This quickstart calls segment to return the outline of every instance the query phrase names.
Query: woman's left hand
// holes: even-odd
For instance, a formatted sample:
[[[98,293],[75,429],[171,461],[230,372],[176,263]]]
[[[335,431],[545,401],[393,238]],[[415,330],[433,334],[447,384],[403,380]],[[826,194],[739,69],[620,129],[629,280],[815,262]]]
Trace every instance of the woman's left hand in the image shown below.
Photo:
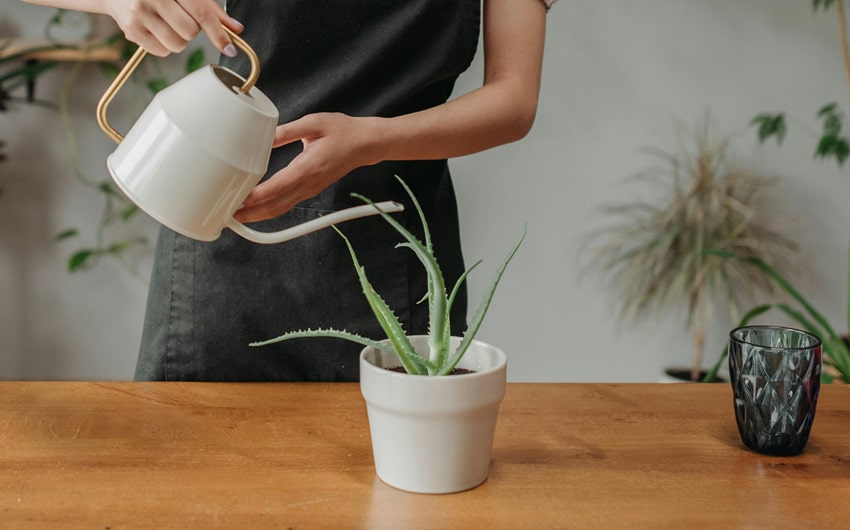
[[[372,137],[369,124],[376,118],[358,118],[339,113],[315,113],[277,127],[273,146],[277,147],[301,140],[304,150],[285,167],[257,186],[246,198],[243,205],[233,216],[240,222],[251,222],[274,218],[286,212],[299,203],[317,195],[329,186],[356,168],[379,162],[371,156]]]

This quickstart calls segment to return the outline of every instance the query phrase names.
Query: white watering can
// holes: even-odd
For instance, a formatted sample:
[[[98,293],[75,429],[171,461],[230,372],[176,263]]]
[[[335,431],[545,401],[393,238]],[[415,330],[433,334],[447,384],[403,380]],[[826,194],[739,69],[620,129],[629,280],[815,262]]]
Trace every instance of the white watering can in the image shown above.
[[[255,85],[259,75],[259,60],[253,49],[237,35],[225,28],[235,44],[247,54],[252,68],[247,80],[223,66],[209,65],[197,70],[158,93],[125,136],[115,131],[106,119],[106,109],[116,94],[147,53],[140,47],[123,68],[100,100],[97,110],[98,122],[106,134],[119,144],[107,160],[108,169],[117,186],[145,213],[176,232],[200,241],[213,241],[226,226],[249,241],[266,244],[283,242],[337,223],[380,213],[374,206],[367,204],[338,211],[281,231],[266,233],[254,230],[233,219],[233,214],[266,172],[279,115],[275,106]],[[386,213],[403,211],[402,205],[391,200],[375,204]]]

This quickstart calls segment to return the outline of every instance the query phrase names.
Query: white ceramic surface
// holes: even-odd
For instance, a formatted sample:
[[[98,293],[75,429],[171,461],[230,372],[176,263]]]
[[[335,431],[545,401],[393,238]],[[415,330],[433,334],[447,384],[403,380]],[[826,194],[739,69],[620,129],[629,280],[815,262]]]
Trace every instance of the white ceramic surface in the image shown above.
[[[216,240],[227,226],[243,237],[259,243],[278,243],[344,221],[378,213],[373,206],[355,207],[280,232],[262,233],[249,229],[231,217],[266,172],[278,119],[277,107],[258,89],[253,86],[246,95],[239,90],[246,80],[224,67],[209,65],[197,70],[158,93],[107,160],[107,167],[118,187],[147,214],[178,233],[202,241]],[[385,212],[396,212],[404,208],[393,202],[378,203]]]
[[[471,374],[448,376],[416,376],[382,369],[400,365],[395,356],[372,348],[364,348],[360,358],[361,391],[366,402],[377,476],[384,482],[399,489],[421,493],[448,493],[471,489],[486,480],[489,470],[492,446],[499,406],[504,396],[506,387],[506,356],[501,350],[480,341],[474,341],[458,366],[477,371]],[[411,337],[416,349],[427,348],[427,337]],[[459,338],[452,338],[454,348]]]

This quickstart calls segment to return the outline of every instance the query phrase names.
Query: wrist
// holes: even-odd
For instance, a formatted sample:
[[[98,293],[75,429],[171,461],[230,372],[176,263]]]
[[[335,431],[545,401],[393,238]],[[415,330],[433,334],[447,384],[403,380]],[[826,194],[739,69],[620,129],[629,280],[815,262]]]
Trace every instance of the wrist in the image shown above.
[[[363,120],[363,132],[360,150],[366,165],[374,165],[389,159],[388,152],[388,148],[391,138],[387,131],[390,124],[390,119],[378,117],[365,117],[359,119]]]

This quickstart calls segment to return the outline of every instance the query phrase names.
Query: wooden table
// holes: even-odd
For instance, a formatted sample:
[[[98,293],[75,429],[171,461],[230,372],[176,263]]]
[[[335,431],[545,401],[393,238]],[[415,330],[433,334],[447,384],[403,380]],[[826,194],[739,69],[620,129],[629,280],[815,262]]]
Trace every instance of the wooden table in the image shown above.
[[[474,490],[450,495],[423,495],[401,492],[382,483],[374,474],[365,409],[357,384],[268,384],[0,382],[0,528],[262,528],[533,528],[688,527],[843,528],[850,526],[850,385],[824,386],[807,451],[797,457],[770,457],[751,452],[742,446],[734,423],[731,390],[727,384],[510,384],[501,410],[489,480]]]

